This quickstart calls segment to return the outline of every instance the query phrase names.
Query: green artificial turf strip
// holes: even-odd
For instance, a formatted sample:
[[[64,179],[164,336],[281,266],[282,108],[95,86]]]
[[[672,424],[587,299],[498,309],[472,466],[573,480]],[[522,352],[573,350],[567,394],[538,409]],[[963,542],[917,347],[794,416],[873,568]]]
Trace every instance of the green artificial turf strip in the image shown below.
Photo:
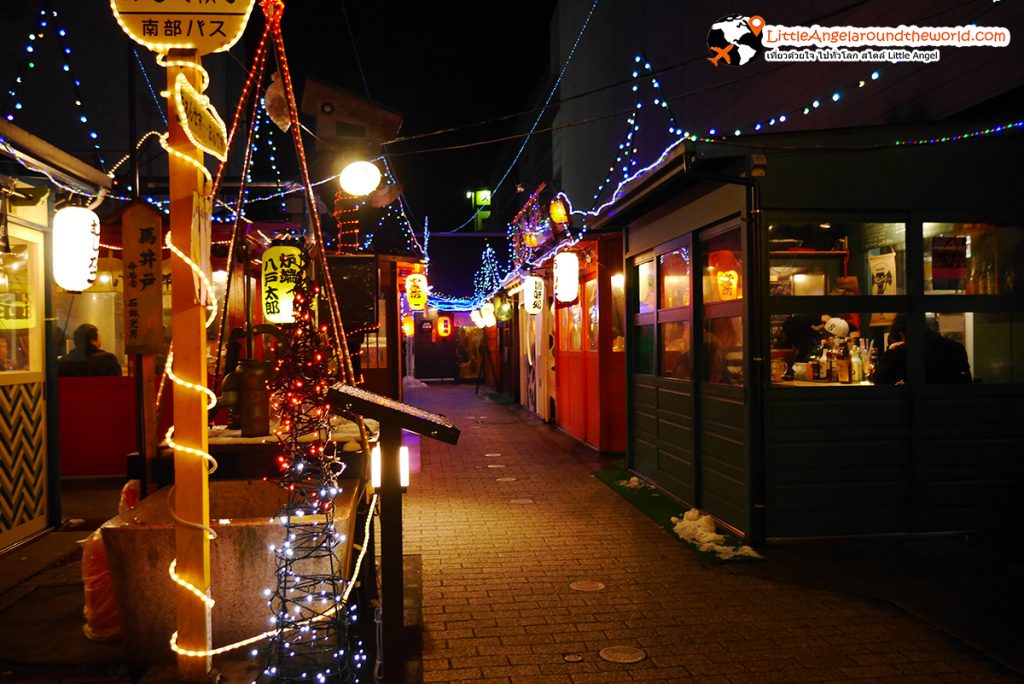
[[[512,397],[503,392],[488,392],[487,397],[492,401],[500,405],[509,405],[515,403]]]
[[[709,563],[742,562],[755,561],[759,559],[739,555],[729,559],[723,559],[713,552],[701,551],[695,543],[680,538],[675,532],[671,517],[680,517],[684,514],[683,505],[662,494],[656,489],[645,487],[633,489],[618,483],[629,479],[633,474],[624,468],[612,470],[594,470],[593,475],[672,534],[678,540],[694,551],[699,558]],[[725,534],[725,545],[740,546],[742,541],[731,535]]]

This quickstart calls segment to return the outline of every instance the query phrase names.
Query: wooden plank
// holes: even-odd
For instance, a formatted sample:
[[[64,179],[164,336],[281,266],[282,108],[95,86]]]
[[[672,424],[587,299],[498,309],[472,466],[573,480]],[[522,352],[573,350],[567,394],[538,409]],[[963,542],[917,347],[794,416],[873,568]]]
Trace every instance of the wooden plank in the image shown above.
[[[133,204],[122,213],[124,325],[125,354],[155,354],[164,352],[164,343],[162,285],[162,215],[150,206],[143,204]]]

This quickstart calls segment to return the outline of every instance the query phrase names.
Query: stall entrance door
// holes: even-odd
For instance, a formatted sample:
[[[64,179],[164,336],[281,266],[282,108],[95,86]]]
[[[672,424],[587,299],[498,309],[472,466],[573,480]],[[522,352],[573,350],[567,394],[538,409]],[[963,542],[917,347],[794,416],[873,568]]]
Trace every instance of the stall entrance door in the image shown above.
[[[9,225],[10,252],[0,253],[0,550],[44,529],[46,525],[47,472],[46,420],[44,354],[44,279],[43,266],[44,234],[15,225]]]
[[[744,234],[738,224],[731,223],[703,231],[698,235],[695,277],[695,308],[698,312],[699,334],[693,335],[697,361],[695,376],[696,382],[698,488],[700,507],[743,532],[749,530],[749,421],[746,397],[745,310],[746,286],[744,270]]]
[[[557,340],[556,377],[557,386],[556,419],[558,424],[575,437],[595,447],[601,447],[601,415],[599,339],[599,309],[597,280],[595,274],[582,281],[578,296],[575,301],[557,308]]]

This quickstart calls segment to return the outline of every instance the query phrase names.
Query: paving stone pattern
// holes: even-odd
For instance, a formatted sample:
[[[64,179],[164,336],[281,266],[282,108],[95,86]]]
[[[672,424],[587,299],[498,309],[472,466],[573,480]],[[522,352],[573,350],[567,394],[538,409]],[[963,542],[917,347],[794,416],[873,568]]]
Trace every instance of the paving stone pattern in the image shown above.
[[[590,475],[591,468],[570,454],[549,430],[518,417],[522,414],[474,395],[471,387],[437,385],[407,393],[408,402],[445,414],[463,429],[458,446],[421,441],[422,472],[415,476],[405,501],[405,553],[423,555],[423,681],[543,682],[694,681],[757,682],[858,680],[930,682],[1014,681],[1005,671],[920,621],[888,605],[734,574],[725,566],[706,566],[668,533]],[[607,646],[632,646],[644,649],[649,657],[635,665],[604,662],[597,653]],[[602,582],[607,588],[596,592],[573,591],[568,584],[582,580]],[[513,504],[514,499],[533,499],[533,504]],[[497,476],[516,477],[516,481],[497,482]],[[565,656],[582,656],[577,663]]]

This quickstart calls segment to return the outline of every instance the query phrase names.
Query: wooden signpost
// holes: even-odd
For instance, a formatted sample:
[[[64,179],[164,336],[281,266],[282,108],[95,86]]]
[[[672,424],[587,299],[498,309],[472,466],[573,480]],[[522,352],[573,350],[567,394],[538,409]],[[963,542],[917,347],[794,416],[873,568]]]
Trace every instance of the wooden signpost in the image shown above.
[[[114,17],[131,39],[162,56],[167,70],[167,92],[171,94],[168,117],[170,236],[175,246],[194,259],[199,251],[193,237],[195,193],[205,199],[210,190],[202,169],[204,151],[226,158],[226,138],[221,135],[223,124],[203,94],[208,78],[200,63],[200,55],[227,50],[241,37],[256,0],[111,0]],[[175,450],[175,515],[189,524],[176,524],[176,574],[202,594],[210,594],[210,550],[206,529],[209,525],[208,465],[203,458],[188,450]],[[182,258],[172,257],[172,329],[176,375],[185,382],[205,387],[207,383],[206,310],[195,287],[192,269]],[[210,607],[181,585],[177,591],[177,645],[190,653],[178,655],[179,681],[207,682],[210,668],[211,626]],[[207,452],[207,397],[196,389],[176,383],[173,390],[175,418],[174,441],[190,450]]]

